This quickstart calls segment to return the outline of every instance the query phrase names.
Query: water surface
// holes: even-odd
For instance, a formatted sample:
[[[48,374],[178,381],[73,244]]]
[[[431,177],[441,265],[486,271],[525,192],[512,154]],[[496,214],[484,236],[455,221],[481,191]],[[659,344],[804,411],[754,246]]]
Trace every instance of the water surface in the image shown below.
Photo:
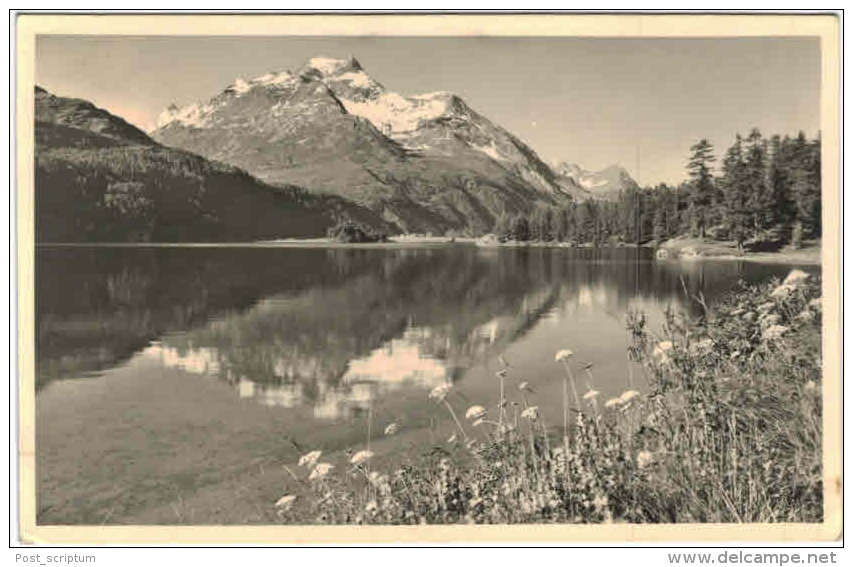
[[[698,314],[699,306],[688,297],[701,294],[713,303],[742,279],[750,282],[785,275],[792,266],[743,262],[656,262],[646,249],[478,248],[470,245],[351,248],[46,248],[37,250],[37,458],[38,523],[246,523],[271,521],[270,505],[289,482],[281,464],[294,462],[302,450],[318,448],[341,460],[346,449],[364,447],[369,409],[379,459],[399,459],[445,440],[454,428],[444,412],[427,401],[428,390],[440,384],[454,384],[451,401],[461,414],[473,402],[493,408],[498,399],[498,356],[511,364],[506,386],[515,398],[519,381],[528,381],[547,422],[561,423],[561,368],[553,361],[556,350],[570,348],[575,354],[574,365],[593,364],[592,376],[583,373],[581,388],[596,387],[604,398],[644,386],[642,374],[627,362],[626,312],[643,310],[654,330],[668,307]],[[399,436],[381,440],[384,427],[394,421],[403,427]]]

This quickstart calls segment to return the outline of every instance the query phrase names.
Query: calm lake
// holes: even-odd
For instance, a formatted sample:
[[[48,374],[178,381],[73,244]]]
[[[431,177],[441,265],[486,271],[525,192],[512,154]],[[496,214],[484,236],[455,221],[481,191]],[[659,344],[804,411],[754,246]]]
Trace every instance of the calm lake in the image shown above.
[[[345,450],[364,448],[369,410],[378,466],[445,442],[454,430],[446,411],[427,401],[428,391],[439,384],[453,383],[450,400],[460,415],[475,402],[494,411],[499,397],[499,355],[510,364],[506,387],[515,400],[519,382],[528,380],[547,423],[561,424],[562,368],[553,361],[556,350],[571,348],[583,392],[591,380],[604,399],[646,385],[641,371],[627,363],[626,312],[645,311],[651,329],[657,331],[666,307],[698,313],[699,306],[687,296],[702,293],[711,304],[743,279],[752,282],[786,274],[794,266],[731,261],[657,262],[648,249],[481,248],[459,244],[427,246],[245,248],[237,247],[39,248],[36,255],[37,345],[36,426],[38,520],[40,524],[263,523],[273,521],[272,504],[283,492],[300,453],[322,448],[330,462],[345,464]],[[399,435],[385,438],[382,430],[393,421],[402,426]],[[589,361],[593,375],[579,371]]]

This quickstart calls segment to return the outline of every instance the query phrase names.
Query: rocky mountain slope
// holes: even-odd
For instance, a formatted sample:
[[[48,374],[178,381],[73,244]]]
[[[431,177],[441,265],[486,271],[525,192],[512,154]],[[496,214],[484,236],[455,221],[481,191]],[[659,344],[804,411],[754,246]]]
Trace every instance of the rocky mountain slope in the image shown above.
[[[599,171],[593,171],[587,170],[576,164],[563,162],[555,165],[553,169],[560,178],[569,180],[582,188],[589,194],[590,198],[608,200],[616,198],[621,191],[639,188],[638,184],[622,166],[615,164]]]
[[[240,167],[272,185],[297,184],[312,191],[337,193],[371,209],[404,232],[440,232],[469,229],[474,232],[490,230],[500,212],[528,211],[538,203],[565,204],[575,198],[587,198],[589,193],[569,177],[557,175],[528,146],[469,107],[460,97],[443,92],[406,97],[387,89],[369,75],[354,58],[338,59],[319,57],[310,59],[300,70],[269,73],[251,80],[238,79],[210,100],[180,108],[171,106],[162,113],[151,136],[160,142]]]
[[[83,100],[58,97],[36,86],[35,93],[35,163],[36,237],[39,242],[130,241],[215,241],[320,236],[339,218],[346,217],[390,230],[390,226],[373,213],[338,197],[312,195],[293,185],[270,186],[231,165],[213,162],[188,152],[164,147],[122,119]]]

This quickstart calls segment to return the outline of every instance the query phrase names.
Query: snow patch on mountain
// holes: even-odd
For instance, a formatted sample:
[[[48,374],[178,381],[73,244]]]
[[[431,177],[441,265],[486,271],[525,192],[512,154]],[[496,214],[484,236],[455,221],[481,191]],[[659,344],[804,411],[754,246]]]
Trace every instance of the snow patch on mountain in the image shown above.
[[[449,98],[427,97],[404,97],[395,92],[386,91],[373,98],[364,101],[360,101],[344,98],[340,99],[348,113],[365,118],[386,135],[410,132],[417,129],[422,121],[432,120],[447,113]]]
[[[295,75],[288,71],[284,71],[282,72],[271,72],[261,76],[257,77],[251,81],[251,85],[262,85],[266,86],[290,84],[294,83],[298,79]]]
[[[371,87],[374,83],[368,75],[362,71],[357,71],[355,72],[347,72],[335,78],[338,80],[347,81],[351,83],[352,86],[359,87]]]
[[[597,178],[593,176],[583,176],[576,180],[583,188],[590,189],[600,187],[608,184],[608,180],[604,179]]]
[[[221,104],[221,100],[219,104],[207,103],[194,103],[181,107],[173,104],[159,114],[156,123],[156,128],[162,128],[174,122],[187,126],[200,128],[207,125],[210,116]],[[242,78],[237,78],[224,92],[239,97],[259,86],[264,87],[270,87],[293,86],[299,78],[287,70],[282,72],[270,72],[247,81]]]
[[[494,141],[489,141],[491,142],[487,145],[482,146],[474,144],[469,144],[472,148],[483,153],[487,155],[493,159],[499,161],[505,161],[508,159],[501,154],[496,146]]]
[[[161,128],[173,122],[177,122],[187,126],[196,127],[202,127],[206,125],[207,119],[210,114],[214,109],[213,105],[207,104],[203,105],[196,103],[180,108],[173,104],[159,114],[156,122],[157,128]]]
[[[319,71],[325,75],[333,75],[345,68],[352,66],[354,59],[346,60],[320,56],[318,57],[314,57],[308,60],[307,66]]]
[[[241,78],[237,78],[230,88],[235,92],[241,94],[249,91],[253,87],[250,83]]]
[[[553,169],[561,175],[571,178],[581,187],[598,195],[613,194],[631,188],[636,188],[637,184],[626,170],[617,163],[599,171],[586,170],[576,163],[553,163]]]

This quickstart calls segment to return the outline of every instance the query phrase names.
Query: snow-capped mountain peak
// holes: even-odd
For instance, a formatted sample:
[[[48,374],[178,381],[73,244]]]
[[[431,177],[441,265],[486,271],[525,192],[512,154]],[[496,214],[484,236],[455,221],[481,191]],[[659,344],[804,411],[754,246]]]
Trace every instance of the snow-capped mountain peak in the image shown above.
[[[624,190],[638,188],[637,184],[625,168],[618,164],[613,164],[599,171],[593,171],[585,169],[576,163],[560,162],[553,165],[554,171],[563,176],[570,178],[581,187],[585,189],[595,196],[606,197],[613,196]]]
[[[241,167],[272,184],[298,183],[312,190],[334,192],[367,206],[401,228],[417,232],[472,226],[488,229],[500,213],[525,210],[537,202],[555,204],[589,195],[572,180],[559,177],[523,142],[467,105],[458,95],[442,90],[409,95],[390,90],[373,78],[354,57],[336,58],[323,56],[310,58],[295,72],[272,72],[250,79],[239,79],[208,101],[181,108],[172,105],[163,112],[152,135],[161,142]]]
[[[251,80],[251,85],[261,85],[265,86],[289,84],[296,80],[296,76],[289,71],[283,71],[279,72],[270,72]]]
[[[297,74],[288,71],[270,72],[252,79],[238,78],[217,97],[205,103],[193,103],[182,107],[172,104],[157,117],[156,128],[162,128],[173,122],[197,128],[206,126],[209,116],[223,103],[222,96],[241,97],[257,87],[270,88],[294,88],[299,81],[318,82],[331,91],[348,113],[367,119],[384,134],[391,137],[404,136],[418,129],[424,122],[447,116],[464,117],[468,112],[467,106],[453,93],[442,91],[406,96],[388,90],[368,74],[354,57],[340,59],[323,56],[309,58]]]
[[[175,123],[191,127],[199,128],[207,125],[210,117],[217,109],[227,103],[222,97],[240,97],[258,87],[267,88],[277,88],[294,87],[301,79],[290,71],[272,71],[249,80],[239,77],[226,87],[221,94],[205,103],[197,102],[180,107],[174,103],[170,104],[164,111],[160,113],[156,121],[156,129],[165,127],[171,123]]]
[[[349,73],[357,73],[362,70],[362,65],[351,55],[345,58],[336,58],[325,56],[316,56],[307,60],[298,73],[303,76],[312,76],[316,78],[327,78],[334,77]]]
[[[424,122],[450,114],[459,109],[461,101],[451,93],[437,92],[411,96],[406,96],[387,89],[369,75],[355,58],[335,59],[324,57],[316,57],[309,60],[302,69],[301,75],[316,79],[324,83],[342,104],[348,113],[367,119],[384,134],[393,137],[409,133],[420,127]]]
[[[173,123],[179,123],[186,126],[195,127],[200,127],[204,125],[206,121],[206,117],[212,109],[211,104],[204,104],[194,103],[180,108],[176,104],[172,103],[162,112],[158,116],[156,123],[156,128],[161,128]]]

